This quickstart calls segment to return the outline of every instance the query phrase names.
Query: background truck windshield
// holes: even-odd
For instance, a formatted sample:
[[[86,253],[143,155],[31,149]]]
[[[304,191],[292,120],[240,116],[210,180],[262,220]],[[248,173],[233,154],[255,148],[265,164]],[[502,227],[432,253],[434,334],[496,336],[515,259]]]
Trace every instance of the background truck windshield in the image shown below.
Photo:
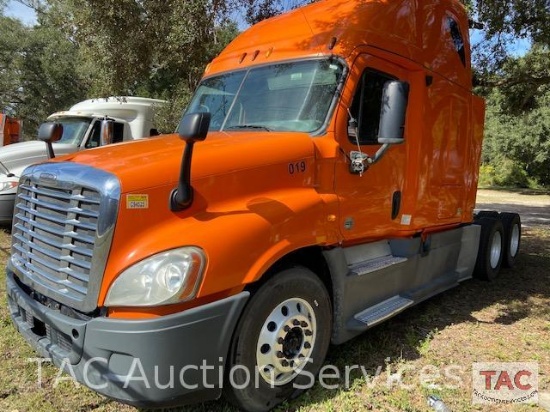
[[[250,130],[263,129],[267,130],[312,132],[317,130],[324,124],[338,85],[342,78],[343,66],[339,61],[325,59],[294,62],[258,67],[205,79],[200,85],[188,108],[187,113],[200,112],[210,112],[212,117],[210,127],[210,131]]]
[[[53,120],[57,123],[62,124],[63,128],[63,133],[61,139],[58,141],[61,143],[72,144],[78,146],[80,146],[85,135],[90,125],[92,119],[85,117],[63,117]]]

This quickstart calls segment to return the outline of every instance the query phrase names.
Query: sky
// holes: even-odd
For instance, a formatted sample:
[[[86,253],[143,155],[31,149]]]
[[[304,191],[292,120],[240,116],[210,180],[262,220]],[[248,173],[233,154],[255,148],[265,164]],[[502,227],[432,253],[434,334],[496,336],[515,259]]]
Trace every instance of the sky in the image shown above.
[[[27,25],[33,25],[36,21],[36,16],[34,10],[31,9],[14,0],[9,0],[4,14],[7,16],[16,18],[20,20]]]

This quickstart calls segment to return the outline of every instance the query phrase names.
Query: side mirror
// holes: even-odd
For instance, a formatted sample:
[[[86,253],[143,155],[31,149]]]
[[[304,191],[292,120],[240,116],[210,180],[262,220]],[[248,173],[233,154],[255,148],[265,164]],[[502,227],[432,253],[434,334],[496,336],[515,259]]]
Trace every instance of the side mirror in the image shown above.
[[[187,142],[192,140],[193,142],[205,140],[209,128],[211,117],[210,113],[206,112],[199,113],[195,113],[187,114],[182,118],[177,131],[180,137]]]
[[[172,211],[180,211],[190,207],[193,201],[193,189],[191,185],[191,168],[193,148],[195,142],[205,140],[208,133],[211,117],[210,113],[202,112],[196,113],[186,114],[182,119],[178,128],[178,133],[181,139],[186,142],[185,150],[183,155],[179,180],[178,187],[172,191],[170,199],[170,207]]]
[[[38,135],[38,139],[44,141],[46,144],[48,154],[48,158],[54,158],[55,156],[53,149],[52,143],[57,141],[61,139],[63,132],[63,128],[62,124],[58,123],[51,122],[47,122],[41,124],[39,128]]]
[[[100,134],[101,138],[100,141],[100,145],[103,146],[110,144],[113,142],[114,134],[114,122],[111,120],[107,119],[103,119],[101,122],[101,129]]]
[[[381,144],[398,144],[403,143],[404,139],[405,121],[408,102],[409,87],[408,83],[399,81],[390,81],[385,84],[383,91],[381,114],[379,126],[378,141]]]

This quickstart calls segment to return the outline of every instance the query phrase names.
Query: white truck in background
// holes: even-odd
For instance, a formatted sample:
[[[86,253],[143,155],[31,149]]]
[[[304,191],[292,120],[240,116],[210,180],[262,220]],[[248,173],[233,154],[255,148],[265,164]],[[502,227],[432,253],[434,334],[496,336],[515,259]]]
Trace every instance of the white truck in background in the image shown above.
[[[134,140],[158,134],[154,121],[154,109],[166,101],[139,97],[109,97],[85,100],[72,106],[68,111],[62,111],[54,113],[47,118],[47,122],[54,122],[62,125],[62,135],[59,141],[53,143],[53,149],[56,156],[72,153],[81,150],[98,147],[106,144]],[[14,204],[19,178],[23,170],[28,166],[48,159],[47,145],[43,142],[37,140],[17,143],[4,147],[0,147],[0,224],[8,224],[12,222]]]

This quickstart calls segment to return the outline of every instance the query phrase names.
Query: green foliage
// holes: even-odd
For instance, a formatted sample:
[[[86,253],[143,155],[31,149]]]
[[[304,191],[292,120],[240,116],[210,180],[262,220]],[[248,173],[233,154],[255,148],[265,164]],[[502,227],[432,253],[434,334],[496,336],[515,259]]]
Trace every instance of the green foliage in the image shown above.
[[[488,37],[511,35],[517,38],[528,38],[535,42],[543,42],[547,44],[550,42],[550,28],[547,23],[550,17],[550,8],[547,0],[529,0],[513,1],[491,0],[467,0],[466,3],[476,16],[476,18],[484,23],[486,27],[486,33]]]
[[[285,11],[311,3],[312,3],[316,0],[244,0],[245,17],[247,24],[254,24],[267,18],[280,14]]]
[[[485,24],[485,38],[473,51],[476,76],[481,86],[478,91],[487,97],[487,109],[483,155],[483,166],[481,172],[481,184],[513,185],[517,186],[534,185],[533,180],[544,186],[550,185],[550,27],[547,23],[550,17],[550,8],[547,0],[531,0],[508,2],[497,0],[468,0],[466,2],[476,20]],[[514,58],[509,46],[516,39],[528,39],[532,44],[532,48],[523,56]]]
[[[498,159],[495,159],[492,164],[485,164],[480,167],[479,187],[498,187],[521,188],[532,188],[536,187],[536,183],[531,179],[528,176],[525,170],[517,163],[507,158],[502,158]]]
[[[48,0],[40,21],[44,25],[56,27],[76,43],[81,74],[90,80],[89,97],[113,95],[138,95],[170,100],[169,111],[163,110],[159,117],[163,125],[158,129],[172,132],[184,106],[176,105],[186,103],[201,77],[205,66],[237,33],[236,25],[227,21],[226,16],[228,10],[226,2],[201,0],[166,0],[161,2],[156,0]]]
[[[546,46],[539,44],[535,44],[524,57],[516,58],[509,58],[502,62],[502,66],[500,70],[486,77],[487,81],[484,92],[488,93],[496,86],[502,95],[501,109],[506,112],[514,115],[518,115],[536,109],[540,104],[540,97],[546,94],[550,89],[550,46]]]
[[[532,109],[537,96],[545,93],[539,86],[550,85],[550,60],[549,56],[550,38],[550,5],[548,0],[531,0],[513,1],[491,0],[464,0],[473,18],[483,24],[485,29],[480,33],[484,39],[474,46],[472,53],[477,82],[490,90],[496,86],[506,97],[508,101],[502,108],[513,114]],[[533,46],[526,59],[517,59],[517,50],[512,49],[519,39]]]
[[[546,186],[550,185],[550,87],[545,84],[538,86],[537,90],[529,98],[529,107],[523,107],[523,111],[518,110],[517,106],[513,106],[513,94],[506,88],[494,88],[487,97],[487,109],[485,127],[485,135],[482,158],[484,164],[493,167],[493,175],[494,183],[500,185],[517,185],[522,187],[527,184],[532,185],[527,178],[534,179],[540,184]],[[520,67],[524,65],[531,59],[529,55],[513,63]],[[523,97],[519,90],[516,96]]]
[[[550,18],[550,8],[547,0],[531,0],[513,1],[491,0],[466,0],[465,2],[474,18],[484,25],[483,35],[484,39],[474,51],[474,59],[476,63],[476,67],[483,76],[490,75],[499,70],[502,64],[512,53],[511,46],[518,39],[524,39],[533,44],[537,43],[546,46],[550,45],[550,27],[547,23]]]
[[[27,27],[17,20],[0,16],[0,73],[0,108],[18,116],[24,120],[24,135],[29,138],[34,138],[37,126],[52,112],[65,108],[80,100],[82,95],[86,93],[86,83],[77,73],[78,60],[75,59],[76,50],[74,45],[55,28],[39,26],[33,28]]]

